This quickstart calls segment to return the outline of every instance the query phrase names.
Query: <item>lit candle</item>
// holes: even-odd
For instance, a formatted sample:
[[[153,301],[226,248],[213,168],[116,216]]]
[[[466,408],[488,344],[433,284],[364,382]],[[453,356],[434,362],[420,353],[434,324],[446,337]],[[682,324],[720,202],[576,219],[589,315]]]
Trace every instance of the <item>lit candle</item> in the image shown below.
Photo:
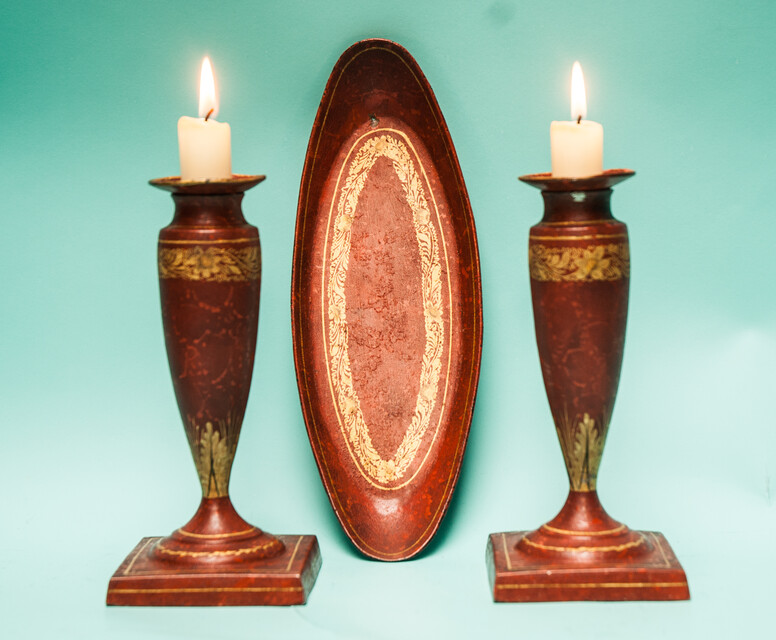
[[[199,118],[183,116],[178,120],[178,136],[181,171],[181,181],[203,180],[218,180],[231,178],[231,134],[229,124],[218,122],[214,119],[218,112],[218,105],[212,68],[208,57],[205,57],[202,64],[200,82],[199,109]]]
[[[587,110],[586,97],[583,74],[579,61],[573,64],[571,88],[571,111],[572,121],[552,121],[550,130],[552,175],[556,177],[579,178],[603,173],[603,126],[596,122],[585,120]]]

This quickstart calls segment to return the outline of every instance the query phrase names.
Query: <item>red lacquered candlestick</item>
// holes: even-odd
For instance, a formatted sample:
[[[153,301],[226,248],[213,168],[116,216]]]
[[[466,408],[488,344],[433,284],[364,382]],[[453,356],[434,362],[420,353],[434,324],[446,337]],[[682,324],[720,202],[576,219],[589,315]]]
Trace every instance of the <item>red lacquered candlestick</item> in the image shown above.
[[[264,180],[264,176],[236,176],[229,180],[205,182],[182,182],[178,177],[153,180],[150,184],[172,192],[176,210],[172,223],[160,232],[158,260],[164,334],[176,397],[202,489],[202,501],[193,519],[166,538],[144,538],[111,578],[106,603],[116,605],[279,605],[304,603],[314,583],[321,561],[315,536],[273,536],[245,522],[234,509],[228,494],[229,478],[249,394],[257,336],[261,270],[261,257],[258,230],[245,221],[240,207],[244,192]]]
[[[523,176],[519,179],[542,190],[545,206],[543,221],[530,229],[529,260],[536,335],[544,382],[570,482],[569,496],[559,515],[535,531],[490,534],[487,556],[492,593],[495,601],[622,600],[677,600],[690,598],[685,574],[662,534],[632,530],[611,518],[600,504],[596,490],[597,475],[618,386],[624,346],[630,273],[629,245],[626,225],[614,219],[609,206],[612,187],[635,173],[628,170],[611,170],[599,175],[580,179],[553,178],[550,173]]]

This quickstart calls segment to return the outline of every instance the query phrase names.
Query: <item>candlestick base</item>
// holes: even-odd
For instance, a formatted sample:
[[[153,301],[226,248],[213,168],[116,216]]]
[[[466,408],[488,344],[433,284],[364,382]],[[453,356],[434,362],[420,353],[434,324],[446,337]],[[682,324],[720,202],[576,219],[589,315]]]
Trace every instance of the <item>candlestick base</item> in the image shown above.
[[[144,537],[121,565],[110,580],[107,598],[107,605],[142,606],[222,606],[295,605],[304,604],[314,584],[321,565],[321,558],[316,537],[308,535],[280,535],[276,537],[286,546],[284,552],[274,557],[251,561],[235,561],[227,563],[203,563],[184,565],[163,560],[155,555],[154,550],[163,537]]]
[[[685,600],[689,598],[689,591],[685,575],[674,553],[661,533],[644,531],[632,532],[642,537],[651,548],[635,562],[600,561],[596,562],[558,553],[530,554],[520,551],[519,544],[529,532],[518,531],[491,534],[487,543],[486,558],[491,592],[495,602],[582,601],[668,600]]]

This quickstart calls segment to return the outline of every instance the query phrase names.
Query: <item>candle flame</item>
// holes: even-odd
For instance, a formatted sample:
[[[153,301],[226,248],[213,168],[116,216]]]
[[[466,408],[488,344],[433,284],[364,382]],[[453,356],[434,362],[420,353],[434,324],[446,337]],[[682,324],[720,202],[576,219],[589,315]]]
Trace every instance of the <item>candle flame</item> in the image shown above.
[[[199,106],[199,116],[205,118],[215,118],[218,113],[219,108],[214,79],[211,63],[209,57],[205,57],[202,63],[200,79]]]
[[[571,90],[571,116],[573,121],[578,121],[585,118],[587,114],[587,105],[584,78],[581,66],[579,62],[575,61],[572,69]]]

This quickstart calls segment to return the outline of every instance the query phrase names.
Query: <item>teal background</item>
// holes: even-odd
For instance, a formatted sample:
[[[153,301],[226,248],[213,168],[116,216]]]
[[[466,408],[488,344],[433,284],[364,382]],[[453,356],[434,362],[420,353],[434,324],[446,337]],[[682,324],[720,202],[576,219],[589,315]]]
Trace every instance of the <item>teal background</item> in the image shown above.
[[[538,637],[655,638],[753,636],[772,628],[776,558],[776,421],[773,407],[776,328],[773,192],[776,100],[776,2],[762,1],[565,2],[412,0],[341,2],[61,2],[5,0],[0,8],[0,309],[0,478],[0,627],[5,638],[395,638]],[[355,40],[378,36],[396,40],[414,55],[434,89],[458,152],[477,225],[482,270],[485,326],[481,381],[468,449],[454,501],[438,535],[421,558],[397,565],[366,561],[352,548],[339,528],[319,479],[303,424],[293,369],[289,300],[296,204],[305,151],[318,103],[335,60]],[[161,331],[155,256],[156,232],[172,218],[171,198],[147,185],[147,179],[178,173],[176,120],[195,113],[199,63],[210,53],[220,88],[221,119],[232,126],[234,171],[269,175],[244,201],[245,216],[261,230],[265,261],[258,347],[252,392],[231,484],[235,504],[246,519],[276,533],[316,533],[324,564],[307,606],[294,608],[176,609],[105,608],[108,577],[142,536],[166,534],[192,516],[200,492],[173,397]],[[554,515],[565,499],[566,479],[543,388],[535,345],[526,261],[527,229],[541,217],[541,197],[515,177],[549,169],[549,122],[568,117],[569,70],[577,58],[586,72],[590,118],[605,125],[605,167],[633,167],[638,176],[616,189],[612,209],[630,227],[633,263],[628,334],[620,391],[600,476],[600,493],[609,513],[631,526],[664,531],[687,572],[693,600],[681,603],[581,603],[493,605],[483,562],[487,533],[536,527]]]

